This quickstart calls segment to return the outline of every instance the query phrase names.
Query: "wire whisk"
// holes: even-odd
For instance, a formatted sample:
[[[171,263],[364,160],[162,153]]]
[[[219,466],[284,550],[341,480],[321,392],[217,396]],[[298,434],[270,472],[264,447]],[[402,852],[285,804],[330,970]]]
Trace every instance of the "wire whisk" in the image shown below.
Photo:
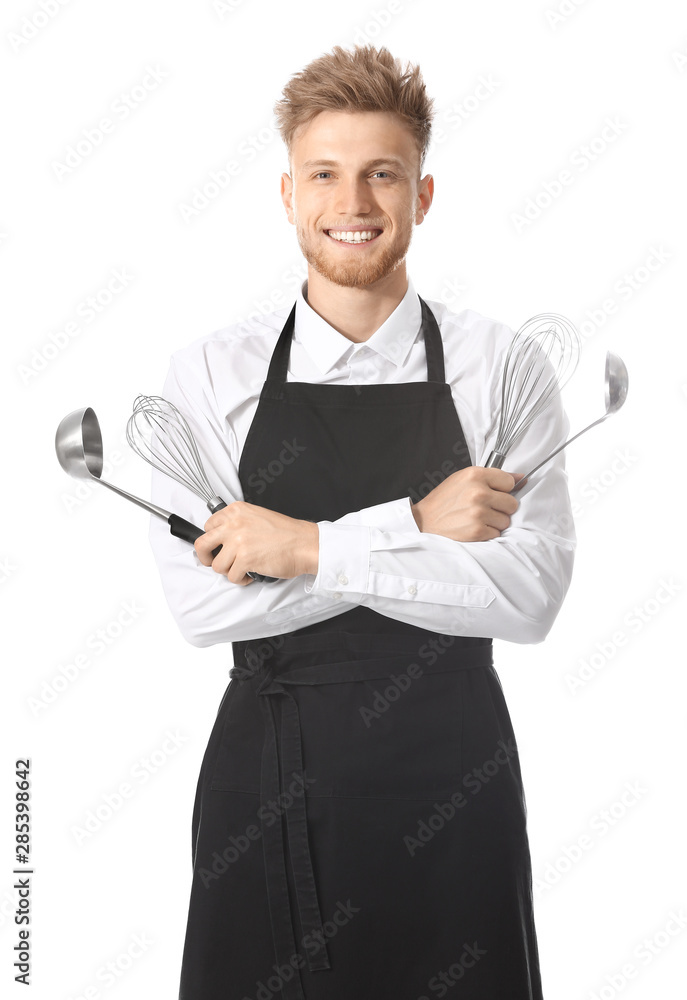
[[[226,503],[211,486],[206,474],[193,433],[186,419],[174,404],[160,396],[138,394],[135,400],[133,410],[126,427],[126,439],[131,448],[149,464],[190,490],[202,499],[212,513],[227,507]],[[278,579],[248,571],[248,576],[259,582],[273,582]],[[220,550],[220,546],[213,550],[213,557]]]
[[[540,313],[528,320],[515,334],[507,352],[502,378],[501,409],[497,438],[485,467],[501,468],[509,450],[564,386],[577,368],[580,352],[580,336],[574,325],[563,316],[555,313]]]
[[[185,418],[173,403],[159,396],[138,395],[135,400],[132,414],[127,423],[126,432],[127,442],[145,461],[193,492],[204,501],[212,513],[227,506],[212,488],[206,475],[194,436]]]

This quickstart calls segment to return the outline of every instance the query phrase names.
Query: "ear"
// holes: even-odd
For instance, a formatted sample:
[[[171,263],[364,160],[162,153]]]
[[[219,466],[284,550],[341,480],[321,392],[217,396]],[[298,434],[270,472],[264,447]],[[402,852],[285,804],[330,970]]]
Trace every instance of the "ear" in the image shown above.
[[[281,176],[280,190],[281,196],[287,215],[289,222],[295,224],[293,205],[293,183],[292,179],[288,173],[284,172]]]
[[[420,224],[423,220],[431,205],[433,199],[434,181],[432,174],[428,174],[419,182],[418,189],[418,204],[416,212],[416,224]]]

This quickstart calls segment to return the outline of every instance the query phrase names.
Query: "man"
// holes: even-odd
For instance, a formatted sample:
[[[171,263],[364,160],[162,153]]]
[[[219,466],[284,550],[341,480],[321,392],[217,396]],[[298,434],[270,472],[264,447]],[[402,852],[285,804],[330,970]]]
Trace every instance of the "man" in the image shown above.
[[[460,980],[465,995],[486,1000],[540,1000],[542,995],[533,914],[525,803],[515,738],[492,656],[493,637],[523,643],[543,641],[561,607],[571,576],[575,542],[562,453],[514,497],[522,473],[483,468],[498,426],[501,370],[512,331],[468,309],[458,314],[417,296],[405,268],[414,226],[421,224],[432,203],[434,178],[421,175],[431,131],[431,106],[417,66],[405,70],[386,49],[337,47],[290,80],[276,109],[290,161],[281,183],[283,202],[309,269],[294,306],[202,338],[174,355],[163,393],[188,417],[214,490],[236,500],[207,519],[194,549],[169,535],[160,519],[151,519],[150,536],[170,608],[186,640],[199,646],[231,641],[234,664],[201,767],[193,816],[193,881],[181,977],[181,1000],[282,996],[285,1000],[437,996]],[[508,456],[511,469],[528,469],[565,439],[569,424],[558,399],[530,427]],[[196,522],[203,516],[203,502],[155,471],[152,501]],[[248,572],[278,579],[257,583]]]

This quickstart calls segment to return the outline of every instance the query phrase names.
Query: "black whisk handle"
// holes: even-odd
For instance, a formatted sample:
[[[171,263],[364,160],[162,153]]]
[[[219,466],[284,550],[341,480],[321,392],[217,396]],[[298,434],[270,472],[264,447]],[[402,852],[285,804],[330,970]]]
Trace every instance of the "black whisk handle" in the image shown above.
[[[196,539],[205,533],[203,529],[186,520],[175,514],[171,514],[168,520],[170,527],[170,532],[173,536],[181,538],[193,544]],[[221,550],[221,545],[213,551],[213,557]]]
[[[205,533],[204,529],[200,528],[175,514],[171,514],[168,520],[170,527],[170,533],[175,536],[192,543],[198,538]],[[249,571],[247,575],[257,582],[275,582],[280,578],[274,578],[268,577]],[[213,558],[217,555],[222,547],[221,545],[212,550]]]

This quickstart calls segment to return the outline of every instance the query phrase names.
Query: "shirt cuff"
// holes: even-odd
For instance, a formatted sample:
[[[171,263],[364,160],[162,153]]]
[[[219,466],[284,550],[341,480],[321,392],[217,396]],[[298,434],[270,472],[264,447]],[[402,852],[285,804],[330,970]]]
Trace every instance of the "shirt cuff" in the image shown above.
[[[368,525],[338,525],[329,521],[319,521],[318,525],[319,531],[319,562],[317,575],[305,574],[304,589],[306,593],[325,594],[336,599],[345,597],[349,599],[361,598],[367,592],[370,555],[370,533]],[[410,512],[409,517],[414,521]]]
[[[366,508],[351,516],[355,518],[359,517],[363,524],[389,531],[411,532],[417,534],[421,533],[412,513],[412,504],[409,497],[404,497]],[[347,515],[340,520],[345,522]]]

